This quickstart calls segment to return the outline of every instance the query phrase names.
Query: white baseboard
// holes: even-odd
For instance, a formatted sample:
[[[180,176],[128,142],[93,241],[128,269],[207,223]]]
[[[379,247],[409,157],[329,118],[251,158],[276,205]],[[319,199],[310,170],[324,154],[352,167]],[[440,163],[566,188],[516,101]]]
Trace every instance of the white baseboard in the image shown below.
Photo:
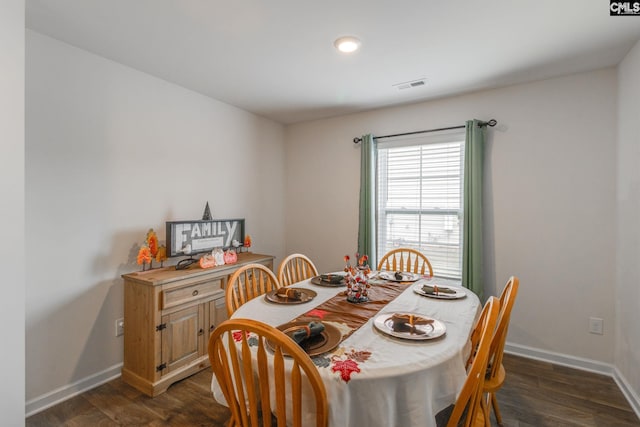
[[[613,374],[613,379],[617,384],[638,417],[640,418],[640,397],[631,387],[627,381],[622,375],[620,371],[616,367]]]
[[[81,393],[96,387],[120,376],[123,364],[120,363],[76,382],[59,388],[40,396],[26,402],[25,407],[25,411],[26,417],[33,415],[59,403],[75,396]]]
[[[612,376],[614,369],[613,365],[593,360],[549,351],[517,344],[511,344],[507,342],[504,349],[505,353],[516,355],[532,359],[553,363],[559,365],[596,373]]]
[[[505,353],[542,361],[577,369],[606,375],[612,377],[636,414],[640,419],[640,397],[632,388],[620,372],[614,365],[601,362],[560,353],[553,352],[516,344],[511,344],[507,342],[505,345]]]

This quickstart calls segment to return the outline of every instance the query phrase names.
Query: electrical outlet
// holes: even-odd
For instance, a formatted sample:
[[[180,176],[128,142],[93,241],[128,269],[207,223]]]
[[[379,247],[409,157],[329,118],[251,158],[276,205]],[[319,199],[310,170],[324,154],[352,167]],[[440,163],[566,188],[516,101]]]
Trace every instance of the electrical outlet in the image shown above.
[[[602,335],[604,334],[603,327],[603,319],[594,317],[590,317],[589,320],[589,332],[593,334],[597,334]]]
[[[118,336],[122,336],[124,333],[124,319],[122,318],[118,319],[117,319],[115,323],[115,335]]]

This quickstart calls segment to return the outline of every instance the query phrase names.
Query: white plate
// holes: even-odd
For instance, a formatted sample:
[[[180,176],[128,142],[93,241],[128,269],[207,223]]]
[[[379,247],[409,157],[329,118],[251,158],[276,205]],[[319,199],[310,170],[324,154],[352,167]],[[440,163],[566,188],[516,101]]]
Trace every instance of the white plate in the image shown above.
[[[394,276],[396,272],[388,271],[381,271],[377,277],[384,280],[398,282],[414,282],[420,279],[421,277],[420,275],[410,272],[401,272],[402,276],[402,279],[398,279]]]
[[[442,293],[436,294],[428,293],[422,290],[423,284],[418,284],[413,287],[413,291],[418,294],[426,297],[438,299],[460,299],[466,297],[466,293],[462,290],[451,286],[437,286],[440,288],[450,289],[455,291],[455,294],[446,293]],[[431,283],[429,286],[433,286]]]
[[[428,340],[437,338],[445,334],[446,330],[446,326],[440,321],[423,315],[418,313],[399,312],[397,313],[384,313],[377,316],[374,320],[374,326],[383,333],[399,338],[411,340]],[[411,314],[428,319],[432,319],[433,323],[425,325],[416,325],[415,328],[418,332],[399,332],[393,330],[393,322],[391,319],[394,314]]]

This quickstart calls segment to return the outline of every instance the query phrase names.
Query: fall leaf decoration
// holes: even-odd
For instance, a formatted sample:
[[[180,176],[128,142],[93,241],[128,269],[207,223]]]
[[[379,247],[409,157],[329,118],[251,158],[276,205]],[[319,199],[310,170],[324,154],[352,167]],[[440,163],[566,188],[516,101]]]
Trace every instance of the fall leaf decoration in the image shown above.
[[[158,252],[158,239],[156,234],[154,230],[150,228],[146,235],[146,243],[150,251],[150,253],[152,257],[156,257],[156,256]]]
[[[145,245],[142,245],[140,249],[137,256],[137,264],[143,264],[150,263],[152,259],[151,256],[151,252],[149,247]]]
[[[166,248],[164,245],[160,245],[158,249],[155,258],[156,261],[162,264],[167,258]]]
[[[357,351],[355,349],[351,349],[351,351],[347,353],[347,357],[358,362],[362,363],[368,360],[371,356],[371,352],[363,350]]]
[[[348,383],[351,378],[351,374],[354,372],[358,373],[361,372],[357,362],[348,358],[347,360],[343,360],[334,362],[334,366],[332,368],[332,372],[339,372],[342,380]]]
[[[244,244],[243,246],[247,248],[251,247],[251,239],[250,235],[246,235],[244,240]]]
[[[142,271],[145,271],[145,265],[149,263],[149,269],[153,269],[152,262],[154,259],[162,264],[163,261],[167,259],[166,248],[164,245],[160,247],[157,235],[151,227],[146,234],[144,243],[140,247],[136,260],[138,265],[142,265]]]

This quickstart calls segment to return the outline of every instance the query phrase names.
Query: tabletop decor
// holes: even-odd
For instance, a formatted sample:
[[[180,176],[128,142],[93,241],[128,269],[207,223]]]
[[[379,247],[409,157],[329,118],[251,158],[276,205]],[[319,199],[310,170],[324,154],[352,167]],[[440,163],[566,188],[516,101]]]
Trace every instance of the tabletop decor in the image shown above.
[[[192,256],[197,254],[209,252],[216,248],[221,248],[225,250],[231,247],[233,240],[242,241],[245,231],[245,219],[218,219],[216,220],[166,221],[166,228],[167,254],[170,257],[183,256]]]
[[[315,291],[303,288],[282,287],[268,292],[264,295],[267,301],[279,304],[302,304],[313,300],[318,295]]]
[[[162,269],[164,261],[167,260],[167,250],[165,245],[160,245],[158,248],[157,253],[155,257],[155,260],[160,263],[160,266]]]
[[[200,268],[204,269],[216,267],[217,265],[214,257],[213,254],[204,254],[199,260],[199,264]]]
[[[311,278],[310,282],[315,285],[329,287],[342,287],[346,285],[345,278],[345,274],[341,272],[342,273],[331,273],[318,275]]]
[[[216,249],[212,250],[211,254],[214,258],[215,262],[217,266],[220,266],[225,264],[224,251],[220,248],[214,248]]]
[[[416,273],[408,272],[402,272],[398,271],[394,272],[383,271],[378,274],[379,278],[390,281],[403,282],[414,282],[420,279],[422,277]]]
[[[158,239],[155,232],[151,227],[148,231],[145,237],[145,242],[141,246],[138,252],[137,258],[136,260],[138,265],[142,265],[142,271],[145,271],[145,267],[148,263],[148,269],[153,269],[152,263],[154,258],[158,259],[157,258],[159,252],[159,248]],[[165,257],[162,261],[167,258]],[[165,252],[166,256],[166,249]]]
[[[441,321],[423,316],[419,313],[409,313],[401,312],[399,313],[383,313],[378,315],[374,320],[374,325],[376,329],[388,335],[398,338],[409,340],[430,340],[438,338],[442,336],[446,333],[446,325]]]
[[[251,246],[252,242],[250,235],[246,234],[244,240],[243,244],[240,248],[241,252],[242,251],[248,252]]]
[[[238,261],[238,257],[236,251],[230,248],[225,251],[223,256],[225,265],[226,264],[233,264],[237,262]]]
[[[347,297],[347,301],[354,303],[360,303],[369,301],[368,292],[370,287],[368,275],[370,274],[371,270],[367,262],[369,257],[365,255],[360,256],[356,253],[356,266],[351,265],[349,255],[345,255],[344,259],[346,264],[344,270],[346,273],[345,280],[347,288],[346,293]]]
[[[441,299],[461,299],[466,297],[466,294],[461,287],[447,286],[443,286],[439,285],[435,284],[417,284],[413,287],[413,291],[417,294],[428,297],[432,298]]]
[[[292,321],[276,327],[299,344],[302,349],[311,357],[314,357],[328,352],[336,348],[341,341],[342,335],[339,329],[335,326],[329,323],[314,321],[311,322],[307,321]],[[267,339],[267,346],[274,350],[273,344]],[[284,353],[285,357],[288,354]]]

